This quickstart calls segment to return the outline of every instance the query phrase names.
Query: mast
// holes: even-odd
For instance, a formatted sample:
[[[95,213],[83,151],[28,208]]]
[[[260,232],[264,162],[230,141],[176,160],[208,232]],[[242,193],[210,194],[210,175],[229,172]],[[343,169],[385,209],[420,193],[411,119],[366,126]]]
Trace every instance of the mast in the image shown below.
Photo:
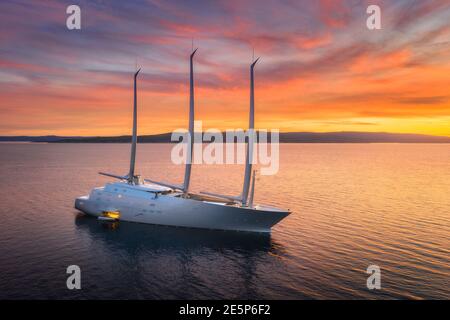
[[[138,69],[136,73],[134,75],[134,97],[133,118],[132,139],[131,152],[130,163],[130,167],[128,175],[128,182],[130,183],[134,183],[135,171],[135,159],[136,155],[137,135],[137,77],[140,71],[140,69]]]
[[[247,206],[247,203],[249,191],[251,177],[252,167],[254,140],[254,82],[254,68],[259,59],[258,57],[250,66],[250,105],[249,118],[248,139],[246,143],[246,163],[244,179],[242,195],[242,206]]]
[[[255,188],[256,170],[253,170],[253,172],[251,184],[250,194],[248,203],[248,207],[253,208],[254,193],[255,189]]]
[[[184,181],[181,185],[155,181],[150,179],[144,179],[145,182],[147,182],[163,186],[182,191],[185,197],[188,194],[190,181],[192,161],[193,148],[194,144],[194,114],[194,90],[193,59],[195,54],[198,49],[193,50],[190,56],[190,83],[189,116],[189,122],[188,145],[187,149],[185,170]]]
[[[188,143],[186,160],[184,182],[183,187],[183,191],[186,195],[188,193],[190,181],[192,161],[192,157],[194,142],[194,86],[193,63],[193,59],[195,54],[198,49],[194,49],[190,56],[190,88],[189,121],[189,128]]]

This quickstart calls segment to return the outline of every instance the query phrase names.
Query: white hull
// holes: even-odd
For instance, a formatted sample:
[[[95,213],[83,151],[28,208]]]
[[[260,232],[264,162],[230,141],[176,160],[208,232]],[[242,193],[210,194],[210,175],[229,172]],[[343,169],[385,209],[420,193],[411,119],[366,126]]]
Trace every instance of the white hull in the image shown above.
[[[271,227],[287,216],[289,212],[275,208],[267,207],[259,207],[249,208],[217,202],[206,201],[182,198],[180,193],[172,193],[156,195],[153,191],[147,191],[157,187],[153,185],[135,186],[122,182],[108,184],[101,188],[95,188],[90,195],[77,198],[75,202],[75,208],[87,214],[100,217],[104,211],[116,211],[120,212],[119,220],[142,223],[183,227],[256,232],[270,232]]]

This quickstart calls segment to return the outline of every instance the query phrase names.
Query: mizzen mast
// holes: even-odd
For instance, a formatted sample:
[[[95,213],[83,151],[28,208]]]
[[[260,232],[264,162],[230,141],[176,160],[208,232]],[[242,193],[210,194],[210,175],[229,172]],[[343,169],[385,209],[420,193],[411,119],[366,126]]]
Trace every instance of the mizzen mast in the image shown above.
[[[195,116],[194,109],[194,86],[193,63],[193,59],[195,54],[198,49],[194,49],[190,56],[190,89],[189,120],[189,124],[188,143],[187,150],[185,171],[183,187],[183,191],[186,195],[189,190],[192,162],[192,158],[194,142],[194,114]]]
[[[245,167],[244,180],[242,192],[239,196],[232,196],[222,195],[214,193],[208,192],[200,192],[203,194],[219,198],[228,200],[239,203],[244,207],[253,207],[253,198],[251,194],[250,204],[248,201],[252,175],[252,168],[254,145],[254,141],[256,136],[254,130],[254,112],[255,114],[254,105],[254,68],[259,59],[260,58],[255,59],[250,66],[250,99],[249,122],[248,135],[246,143],[246,160]],[[252,189],[252,194],[254,192]],[[254,186],[251,187],[254,189]]]
[[[250,104],[249,117],[248,140],[246,144],[246,163],[245,170],[243,188],[242,195],[242,206],[247,206],[252,170],[255,132],[254,131],[254,68],[259,59],[258,57],[256,60],[254,60],[250,67]]]
[[[129,183],[133,183],[135,179],[134,180],[135,174],[135,160],[136,156],[137,136],[137,77],[140,71],[140,69],[138,69],[136,73],[134,75],[134,97],[133,118],[132,139],[131,150],[130,163],[130,167],[128,175],[128,181]]]

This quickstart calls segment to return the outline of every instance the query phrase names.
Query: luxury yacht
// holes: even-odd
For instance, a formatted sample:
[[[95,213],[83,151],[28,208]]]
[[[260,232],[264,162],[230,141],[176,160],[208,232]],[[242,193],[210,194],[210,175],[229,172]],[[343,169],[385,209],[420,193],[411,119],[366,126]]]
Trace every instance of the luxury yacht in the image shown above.
[[[269,233],[272,227],[289,214],[289,210],[263,205],[254,205],[253,200],[255,185],[255,171],[252,172],[253,138],[246,139],[246,158],[244,180],[242,192],[239,196],[226,196],[208,192],[197,194],[189,192],[194,134],[194,85],[193,60],[197,49],[190,54],[190,85],[189,130],[187,137],[188,142],[184,181],[183,185],[177,185],[145,179],[135,173],[135,162],[137,139],[137,79],[140,69],[134,74],[134,94],[133,121],[130,166],[128,174],[124,176],[100,172],[103,175],[118,179],[118,182],[107,183],[106,186],[94,188],[89,195],[78,197],[75,201],[75,208],[89,215],[96,216],[99,220],[112,221],[126,221],[151,224],[220,230],[228,230]],[[254,68],[258,58],[250,65],[250,100],[249,133],[254,131]]]

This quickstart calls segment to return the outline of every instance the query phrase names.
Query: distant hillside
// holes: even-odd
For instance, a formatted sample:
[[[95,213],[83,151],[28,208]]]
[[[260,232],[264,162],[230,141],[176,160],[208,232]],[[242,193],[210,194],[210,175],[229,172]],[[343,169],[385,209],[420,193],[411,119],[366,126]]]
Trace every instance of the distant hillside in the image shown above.
[[[65,143],[131,143],[131,138],[130,134],[125,136],[101,137],[86,137],[75,139],[72,138],[68,139],[63,139],[56,141],[52,142]],[[171,133],[163,133],[165,134],[147,135],[138,136],[138,143],[171,143]]]
[[[407,134],[375,132],[336,132],[322,133],[300,132],[294,132],[290,133],[280,133],[280,142],[288,143],[292,142],[293,143],[450,143],[450,137],[413,134]]]
[[[323,133],[301,132],[291,132],[287,133],[280,133],[280,142],[285,143],[450,143],[450,137],[413,134],[383,133],[361,132],[335,132]],[[18,141],[41,142],[64,143],[129,143],[131,140],[131,136],[99,137],[72,137],[50,136],[42,136],[34,137],[20,136],[8,137],[2,136],[0,141]],[[138,137],[138,142],[145,143],[170,143],[171,133],[165,133],[154,135],[144,135]]]
[[[71,137],[59,136],[52,135],[48,135],[46,136],[0,136],[0,142],[55,142],[63,140],[67,141],[73,139],[81,139],[84,137],[78,136]]]

